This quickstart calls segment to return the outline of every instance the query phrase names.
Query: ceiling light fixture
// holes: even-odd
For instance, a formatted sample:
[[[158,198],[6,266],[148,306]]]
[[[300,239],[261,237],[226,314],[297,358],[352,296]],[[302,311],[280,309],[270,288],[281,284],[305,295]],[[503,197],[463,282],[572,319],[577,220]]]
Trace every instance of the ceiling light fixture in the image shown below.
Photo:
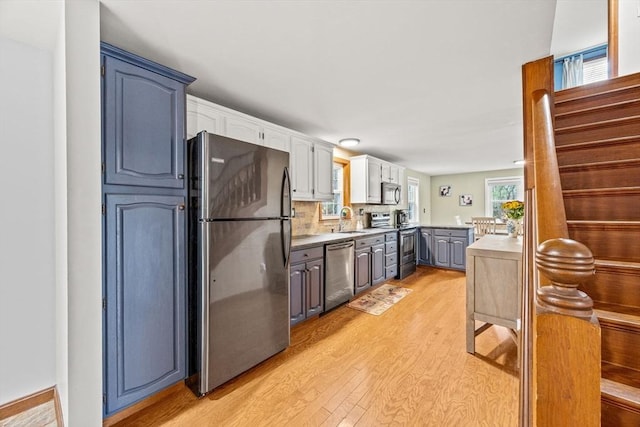
[[[339,140],[338,144],[341,146],[346,147],[352,147],[358,145],[360,142],[360,140],[356,138],[347,138]]]
[[[513,164],[514,163],[516,165],[523,165],[525,164],[525,160],[523,159],[519,160],[514,160]]]

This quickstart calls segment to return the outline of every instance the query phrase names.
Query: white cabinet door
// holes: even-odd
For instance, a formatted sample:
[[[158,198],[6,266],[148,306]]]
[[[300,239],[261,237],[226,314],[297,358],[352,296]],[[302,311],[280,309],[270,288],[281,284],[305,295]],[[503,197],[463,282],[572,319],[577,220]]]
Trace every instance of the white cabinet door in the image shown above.
[[[224,135],[223,120],[224,116],[222,112],[211,105],[208,102],[189,95],[187,97],[187,138],[189,139],[193,137],[199,132],[204,130],[210,133]]]
[[[381,175],[382,163],[380,160],[372,158],[367,158],[367,202],[381,204]]]
[[[402,168],[393,164],[390,164],[389,171],[389,182],[401,185],[401,177],[400,170]]]
[[[333,173],[333,147],[319,143],[315,143],[314,148],[314,200],[331,200],[333,197],[333,181],[332,177]]]
[[[393,182],[391,179],[391,169],[392,165],[391,164],[386,162],[382,162],[381,167],[381,182]]]
[[[312,152],[313,142],[311,141],[294,136],[291,140],[290,163],[290,172],[292,195],[292,200],[311,200],[313,197],[313,161]]]
[[[238,116],[226,116],[225,121],[225,136],[239,140],[256,144],[262,145],[261,132],[261,126],[257,123]]]
[[[381,182],[388,183],[400,184],[400,167],[391,163],[385,162],[381,162]]]
[[[265,126],[264,125],[262,134],[263,138],[263,142],[266,147],[277,149],[284,151],[289,152],[290,148],[290,134],[280,130]]]

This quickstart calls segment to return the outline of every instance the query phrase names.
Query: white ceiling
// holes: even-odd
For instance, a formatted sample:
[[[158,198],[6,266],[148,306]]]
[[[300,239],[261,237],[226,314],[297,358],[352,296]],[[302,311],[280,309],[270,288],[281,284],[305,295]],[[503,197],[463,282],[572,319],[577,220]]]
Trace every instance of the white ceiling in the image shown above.
[[[276,1],[136,0],[101,0],[101,38],[105,41],[198,78],[187,91],[225,106],[335,143],[343,137],[358,137],[363,141],[356,149],[431,175],[511,168],[522,155],[521,64],[549,54],[556,6],[555,0]],[[43,40],[52,39],[50,33],[37,35]],[[4,11],[7,4],[20,2],[1,0]]]

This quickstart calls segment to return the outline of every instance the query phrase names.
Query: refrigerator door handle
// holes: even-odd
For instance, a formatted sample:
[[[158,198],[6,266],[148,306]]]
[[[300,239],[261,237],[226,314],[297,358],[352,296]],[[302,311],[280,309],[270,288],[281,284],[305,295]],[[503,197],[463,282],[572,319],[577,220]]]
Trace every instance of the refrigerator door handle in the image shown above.
[[[292,226],[291,224],[291,220],[287,219],[281,219],[281,231],[282,245],[284,265],[286,267],[289,263],[290,254],[291,250],[291,230]]]
[[[291,192],[290,177],[289,172],[287,167],[284,167],[282,184],[281,193],[281,216],[289,218],[291,215]]]
[[[291,193],[290,178],[288,169],[285,165],[283,172],[283,177],[281,193],[281,214],[283,218],[281,221],[282,245],[283,251],[284,267],[288,266],[290,257],[292,233],[292,224],[290,219],[291,211]]]

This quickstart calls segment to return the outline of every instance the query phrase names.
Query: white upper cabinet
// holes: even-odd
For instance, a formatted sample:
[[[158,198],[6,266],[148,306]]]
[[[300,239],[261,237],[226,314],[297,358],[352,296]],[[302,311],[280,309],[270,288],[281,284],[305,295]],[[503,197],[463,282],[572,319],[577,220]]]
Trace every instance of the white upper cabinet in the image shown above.
[[[382,183],[393,183],[401,186],[401,198],[406,199],[406,183],[404,183],[404,168],[400,166],[384,161],[368,155],[361,155],[350,158],[351,177],[351,203],[361,203],[378,204],[382,203]],[[402,199],[400,203],[404,203]]]
[[[329,144],[320,142],[307,137],[293,136],[291,140],[290,161],[290,168],[292,195],[292,200],[330,200],[333,196],[332,180],[333,158],[333,147]]]
[[[381,204],[382,161],[368,155],[351,157],[350,161],[351,185],[351,203],[362,203]]]
[[[204,130],[211,133],[224,135],[224,113],[213,104],[195,97],[187,95],[187,139],[193,138],[199,132]]]
[[[401,167],[398,166],[391,163],[386,162],[382,162],[381,169],[381,181],[387,183],[392,183],[400,185],[400,171]]]
[[[196,97],[191,95],[187,95],[187,135],[190,139],[202,130],[212,133],[288,152],[290,153],[290,171],[292,194],[292,200],[331,200],[333,196],[332,182],[333,164],[333,146],[323,141],[314,139],[300,133],[244,114]]]
[[[314,200],[331,200],[333,197],[333,182],[332,178],[333,172],[333,146],[326,144],[316,142],[314,146]]]
[[[239,140],[260,145],[264,145],[261,137],[262,131],[260,124],[252,120],[239,116],[229,115],[225,117],[225,136]]]
[[[367,160],[367,181],[368,185],[367,192],[367,203],[382,203],[381,174],[382,163],[377,159],[369,157]]]
[[[313,196],[313,151],[313,142],[309,140],[294,136],[291,141],[290,160],[290,173],[292,197],[293,200],[312,200]]]
[[[289,152],[290,150],[290,142],[292,137],[291,134],[277,128],[273,127],[263,126],[262,134],[262,138],[265,146]]]
[[[273,148],[288,152],[291,137],[294,131],[281,127],[193,96],[187,94],[187,135],[189,139],[202,130],[212,133],[225,136],[239,140]]]

